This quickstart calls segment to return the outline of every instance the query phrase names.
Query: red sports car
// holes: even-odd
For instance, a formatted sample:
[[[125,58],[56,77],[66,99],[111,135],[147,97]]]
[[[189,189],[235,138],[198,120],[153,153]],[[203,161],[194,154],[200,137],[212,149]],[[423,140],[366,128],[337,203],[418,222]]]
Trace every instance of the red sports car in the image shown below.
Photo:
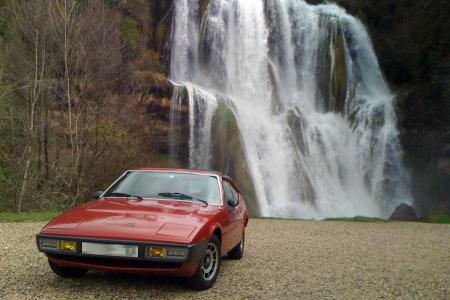
[[[248,215],[243,198],[234,182],[228,177],[217,172],[177,169],[151,169],[128,170],[104,192],[98,192],[94,195],[95,200],[67,212],[49,222],[36,237],[39,250],[47,255],[50,267],[57,275],[64,277],[78,277],[83,275],[90,269],[111,271],[149,273],[182,277],[186,277],[192,288],[202,290],[210,288],[218,276],[222,257],[226,255],[234,260],[243,257],[245,229],[248,221]]]

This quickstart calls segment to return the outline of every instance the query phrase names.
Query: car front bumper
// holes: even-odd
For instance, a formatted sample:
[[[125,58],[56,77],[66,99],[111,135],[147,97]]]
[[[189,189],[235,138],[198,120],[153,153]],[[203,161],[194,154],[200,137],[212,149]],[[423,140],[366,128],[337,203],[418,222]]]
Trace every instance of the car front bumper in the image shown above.
[[[39,251],[45,253],[50,260],[57,264],[62,266],[109,271],[129,272],[138,273],[151,273],[171,276],[190,277],[194,275],[200,262],[203,257],[207,247],[208,241],[203,241],[193,244],[156,243],[140,241],[118,240],[78,237],[37,234],[36,240]],[[133,246],[138,248],[136,257],[131,257],[107,255],[97,255],[84,253],[82,248],[83,242],[88,243],[93,243],[123,245]],[[159,247],[183,249],[187,249],[187,255],[181,258],[167,257],[163,258],[155,257],[148,257],[145,250],[149,247]],[[40,239],[51,240],[75,241],[76,245],[76,250],[72,252],[42,247]]]

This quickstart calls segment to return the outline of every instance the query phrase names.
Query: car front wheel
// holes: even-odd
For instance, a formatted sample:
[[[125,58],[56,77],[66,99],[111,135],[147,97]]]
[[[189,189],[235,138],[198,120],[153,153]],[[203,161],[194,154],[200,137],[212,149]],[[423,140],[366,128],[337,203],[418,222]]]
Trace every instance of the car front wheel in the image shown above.
[[[50,260],[48,260],[49,265],[52,271],[59,276],[65,278],[76,278],[81,277],[87,273],[85,272],[89,271],[86,269],[74,268],[61,266],[55,263]]]
[[[220,270],[221,258],[221,245],[220,241],[216,235],[214,235],[209,242],[203,258],[194,276],[189,279],[189,283],[190,287],[194,289],[199,291],[209,289],[214,283],[218,275]]]

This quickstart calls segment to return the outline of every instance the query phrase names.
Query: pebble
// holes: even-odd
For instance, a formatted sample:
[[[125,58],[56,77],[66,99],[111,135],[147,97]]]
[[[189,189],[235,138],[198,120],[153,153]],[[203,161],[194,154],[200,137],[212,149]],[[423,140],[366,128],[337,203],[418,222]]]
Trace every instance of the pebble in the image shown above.
[[[418,299],[448,299],[450,295],[450,225],[413,223],[389,222],[360,223],[356,222],[321,222],[267,219],[251,219],[246,232],[246,244],[244,258],[238,261],[223,259],[220,276],[212,289],[202,292],[194,292],[187,287],[183,279],[167,278],[145,275],[121,274],[91,271],[81,279],[60,279],[50,271],[45,256],[36,250],[35,235],[45,223],[0,223],[1,240],[0,247],[4,251],[0,257],[0,299],[299,299],[352,299],[356,298],[373,299],[381,298]]]

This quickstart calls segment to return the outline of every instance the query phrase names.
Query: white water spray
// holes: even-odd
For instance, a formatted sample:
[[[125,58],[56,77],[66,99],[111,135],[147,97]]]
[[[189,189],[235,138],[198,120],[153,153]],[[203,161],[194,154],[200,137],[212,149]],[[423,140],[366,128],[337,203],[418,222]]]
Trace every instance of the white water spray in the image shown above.
[[[211,0],[200,25],[198,0],[176,0],[173,34],[171,78],[185,87],[176,89],[172,105],[179,105],[181,94],[180,89],[187,91],[189,99],[189,159],[190,167],[208,168],[211,157],[211,122],[219,100],[216,95],[221,94],[232,102],[243,144],[246,161],[255,187],[259,210],[265,216],[304,218],[319,218],[363,215],[386,218],[400,202],[410,203],[407,175],[401,164],[401,156],[392,95],[383,78],[369,36],[359,21],[334,4],[312,6],[301,0]],[[172,123],[179,121],[173,114]],[[178,138],[173,134],[172,141]]]

